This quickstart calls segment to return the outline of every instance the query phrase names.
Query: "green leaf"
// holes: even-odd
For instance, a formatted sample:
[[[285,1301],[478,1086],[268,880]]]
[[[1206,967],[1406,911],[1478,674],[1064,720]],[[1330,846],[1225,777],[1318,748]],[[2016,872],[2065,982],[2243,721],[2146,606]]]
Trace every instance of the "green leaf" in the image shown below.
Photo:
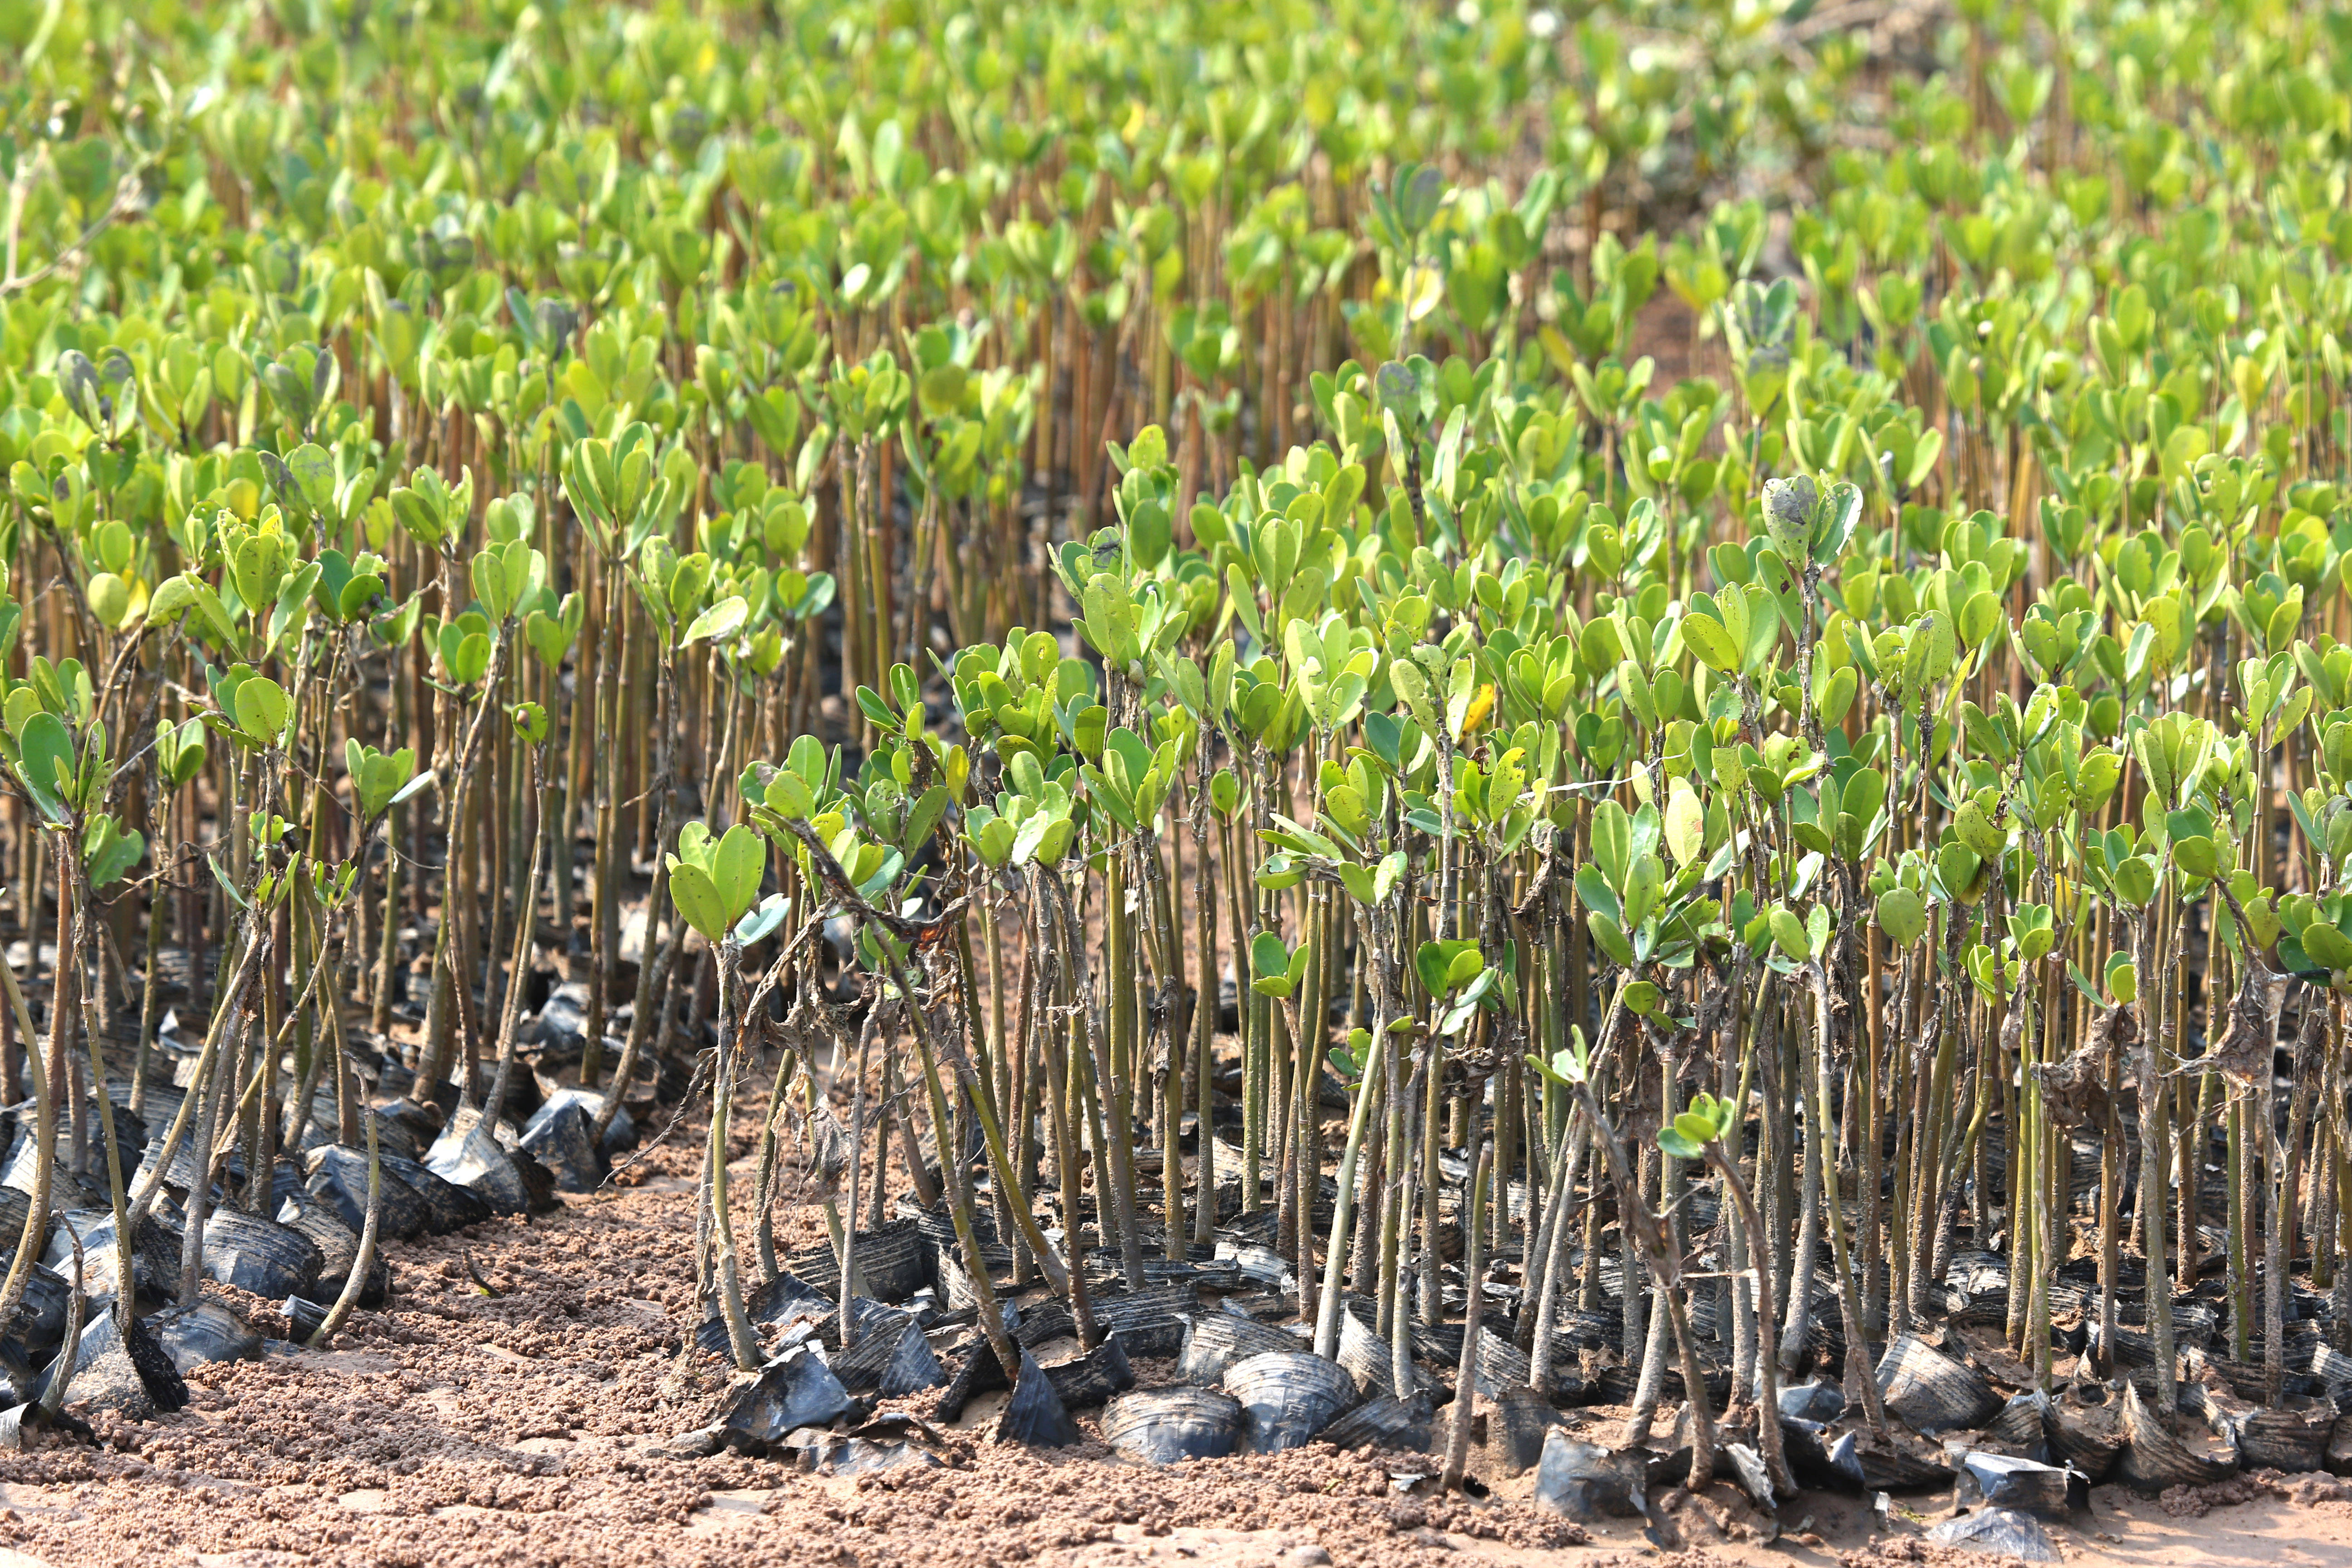
[[[1147,501],[1137,508],[1129,526],[1129,544],[1136,566],[1146,573],[1155,570],[1167,556],[1171,542],[1171,523],[1166,507],[1156,501]]]
[[[237,685],[237,728],[263,745],[273,745],[286,733],[295,708],[287,699],[285,689],[266,675],[249,675]]]
[[[274,603],[284,567],[286,552],[283,539],[272,534],[254,534],[238,545],[232,559],[230,578],[241,601],[251,610],[257,611]]]
[[[1689,1162],[1696,1162],[1704,1159],[1704,1148],[1681,1131],[1679,1123],[1675,1126],[1660,1129],[1656,1136],[1657,1142],[1662,1152],[1671,1157]]]
[[[765,868],[766,845],[763,837],[747,824],[738,824],[730,827],[718,844],[712,858],[710,879],[719,899],[726,925],[734,923],[750,909],[755,899]]]
[[[525,702],[512,705],[509,714],[518,735],[528,744],[537,745],[546,741],[551,730],[550,717],[544,705],[535,702]]]
[[[1659,859],[1654,854],[1643,853],[1635,859],[1625,888],[1622,912],[1624,922],[1629,931],[1639,931],[1647,923],[1664,890],[1664,874]]]
[[[190,574],[180,579],[187,584],[187,606],[194,611],[200,632],[205,640],[225,650],[235,650],[238,645],[238,635],[217,593],[210,584]],[[155,618],[155,612],[151,602],[151,624]]]
[[[1003,865],[1013,851],[1015,828],[1003,818],[992,818],[968,826],[968,834],[975,852],[983,863],[992,868]]]
[[[1811,558],[1816,563],[1826,564],[1833,561],[1844,548],[1861,511],[1864,498],[1860,489],[1853,483],[1843,481],[1832,486],[1823,499],[1822,521],[1813,542]]]
[[[334,458],[322,447],[314,443],[305,442],[286,458],[287,468],[293,477],[303,499],[316,511],[326,512],[332,502],[336,479]]]
[[[1027,864],[1031,859],[1041,857],[1046,864],[1055,863],[1059,858],[1047,848],[1047,835],[1056,826],[1055,819],[1043,812],[1034,814],[1022,823],[1016,831],[1010,848],[1010,854],[1016,864]]]
[[[747,622],[749,612],[748,605],[740,595],[731,595],[702,611],[688,626],[681,641],[682,645],[689,645],[705,639],[722,640],[734,635]]]
[[[85,598],[92,613],[101,625],[110,629],[121,627],[128,617],[133,604],[130,585],[114,573],[100,572],[91,576],[85,589]]]
[[[68,815],[65,801],[70,796],[76,773],[72,738],[62,720],[44,710],[26,718],[18,732],[19,776],[40,810],[54,821],[64,822]]]
[[[144,836],[137,831],[122,833],[110,816],[94,817],[84,836],[85,868],[92,888],[103,888],[119,879],[136,864],[145,850]]]
[[[437,771],[428,769],[415,775],[392,795],[387,805],[396,806],[437,782]],[[399,755],[405,757],[413,756],[409,748],[403,748]]]
[[[1784,906],[1775,906],[1769,913],[1769,929],[1774,941],[1785,956],[1800,964],[1809,961],[1812,955],[1811,939],[1805,923]]]
[[[454,681],[462,685],[471,685],[483,679],[487,674],[493,650],[491,640],[481,632],[471,632],[457,640],[453,653],[448,661],[449,671]]]
[[[1948,841],[1938,847],[1936,858],[1937,873],[1946,893],[1952,898],[1966,899],[1976,884],[1983,868],[1983,858],[1963,843]]]
[[[526,624],[526,635],[551,668],[555,668],[575,642],[584,624],[586,602],[577,592],[563,595],[551,619],[542,611],[534,610]],[[537,629],[532,623],[546,622],[544,629]]]
[[[1738,668],[1743,650],[1737,646],[1726,629],[1713,618],[1704,614],[1693,612],[1685,616],[1680,623],[1681,635],[1685,643],[1703,665],[1719,674],[1729,674]]]
[[[2326,970],[2338,972],[2352,970],[2352,939],[2337,928],[2323,920],[2315,920],[2307,926],[2302,936],[2302,945],[2310,959]]]
[[[1963,803],[1954,816],[1955,826],[1962,841],[1980,857],[1990,858],[2001,853],[2007,843],[2007,837],[1992,821],[1985,810],[1971,799]]]
[[[1881,894],[1876,902],[1875,910],[1878,923],[1898,948],[1907,947],[1924,934],[1928,926],[1928,913],[1925,903],[1918,894],[1908,888],[1896,886]]]
[[[227,897],[241,910],[249,909],[251,905],[221,862],[216,853],[207,851],[206,859],[217,881]]]
[[[816,797],[808,782],[793,769],[785,768],[778,771],[769,782],[764,797],[767,805],[788,821],[805,820],[814,815],[817,809]]]
[[[1678,868],[1687,865],[1698,856],[1705,847],[1705,811],[1696,795],[1686,780],[1678,778],[1671,784],[1669,800],[1663,822],[1664,839]]]
[[[360,573],[352,576],[336,591],[334,611],[335,617],[345,622],[355,620],[368,605],[384,594],[384,584],[382,578],[374,573]]]
[[[1625,890],[1633,856],[1631,820],[1622,805],[1612,799],[1604,799],[1594,807],[1591,831],[1591,844],[1593,861],[1610,887],[1622,897]]]
[[[2189,876],[2201,879],[2213,878],[2219,868],[2217,847],[2210,837],[2201,835],[2173,839],[2172,847],[2175,864]]]
[[[1286,974],[1289,967],[1290,952],[1277,934],[1268,931],[1258,933],[1252,941],[1251,952],[1253,968],[1258,976],[1278,976]]]
[[[772,895],[740,921],[732,934],[739,946],[748,947],[761,941],[779,927],[788,911],[788,901],[782,893]]]
[[[671,857],[668,868],[669,888],[675,905],[690,926],[714,944],[721,941],[729,924],[721,897],[709,874],[694,863]]]
[[[1695,1109],[1685,1110],[1675,1117],[1672,1126],[1694,1145],[1702,1146],[1712,1141],[1717,1134],[1717,1128],[1710,1115]]]
[[[710,833],[708,825],[700,821],[688,821],[680,827],[677,839],[677,857],[709,872],[713,868],[717,841]]]
[[[503,622],[513,607],[503,565],[497,550],[493,548],[478,552],[470,562],[469,574],[477,602],[493,624]]]
[[[169,787],[183,786],[201,770],[209,757],[203,721],[193,717],[175,729],[166,721],[157,721],[159,769]]]
[[[1578,868],[1574,879],[1579,900],[1587,909],[1606,914],[1613,921],[1622,920],[1622,904],[1616,894],[1609,886],[1598,867],[1588,864]]]
[[[1633,962],[1633,949],[1622,927],[1612,917],[1596,910],[1588,913],[1588,926],[1596,942],[1614,963],[1622,966],[1630,966]]]

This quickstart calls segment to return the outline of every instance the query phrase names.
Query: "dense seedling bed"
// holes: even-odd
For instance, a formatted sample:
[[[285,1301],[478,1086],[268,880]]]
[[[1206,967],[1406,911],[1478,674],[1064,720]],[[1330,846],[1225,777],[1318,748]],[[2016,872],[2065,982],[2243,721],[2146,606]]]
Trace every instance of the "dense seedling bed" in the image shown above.
[[[2315,6],[1305,4],[191,6],[26,5],[0,17],[0,1451],[146,1443],[263,1358],[318,1377],[454,1269],[498,1300],[466,1242],[583,1225],[653,1172],[689,1196],[633,1212],[632,1247],[679,1272],[639,1395],[649,1463],[786,1464],[838,1476],[971,1464],[975,1440],[1163,1467],[1325,1444],[1454,1519],[1532,1472],[1522,1545],[1622,1514],[1668,1542],[1717,1499],[1768,1541],[1800,1492],[1951,1492],[1944,1541],[2036,1556],[2095,1482],[2159,1492],[2256,1471],[2352,1470],[2352,594],[2346,327],[2352,311],[2352,29]]]

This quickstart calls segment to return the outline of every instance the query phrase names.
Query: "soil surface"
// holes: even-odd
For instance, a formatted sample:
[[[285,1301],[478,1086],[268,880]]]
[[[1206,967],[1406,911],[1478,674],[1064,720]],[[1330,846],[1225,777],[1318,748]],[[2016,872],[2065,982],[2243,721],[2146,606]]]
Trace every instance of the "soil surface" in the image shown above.
[[[719,1362],[680,1347],[696,1318],[690,1246],[698,1140],[678,1132],[596,1196],[567,1197],[561,1212],[389,1247],[396,1289],[386,1311],[357,1314],[332,1348],[198,1368],[190,1409],[139,1423],[97,1415],[97,1447],[46,1437],[34,1452],[0,1456],[0,1568],[289,1564],[836,1564],[843,1568],[958,1568],[1034,1563],[1069,1568],[1562,1562],[1675,1568],[1984,1564],[1986,1556],[1927,1543],[1924,1531],[1949,1512],[1949,1496],[1900,1497],[1887,1530],[1860,1500],[1809,1493],[1783,1509],[1781,1540],[1765,1546],[1729,1489],[1670,1503],[1682,1542],[1660,1551],[1635,1521],[1583,1528],[1535,1506],[1532,1475],[1495,1481],[1487,1499],[1438,1498],[1399,1489],[1436,1465],[1423,1457],[1338,1453],[1327,1446],[1152,1470],[1116,1459],[1099,1439],[1098,1411],[1077,1414],[1087,1441],[1059,1452],[1012,1449],[992,1441],[992,1401],[977,1401],[940,1449],[946,1464],[838,1479],[732,1455],[678,1457],[673,1440],[707,1422],[725,1384]],[[2068,1562],[2090,1564],[2352,1565],[2352,1485],[2316,1476],[2251,1479],[2149,1501],[2100,1488],[2090,1521],[2051,1531]],[[807,1246],[821,1234],[816,1209],[784,1210],[779,1247]],[[289,1327],[268,1302],[221,1290],[268,1335]],[[1577,1426],[1607,1441],[1608,1412],[1575,1412]],[[928,1392],[885,1406],[927,1415],[936,1396]],[[748,1192],[755,1170],[742,1138],[737,1191]],[[1164,1361],[1139,1365],[1147,1382],[1172,1370]]]

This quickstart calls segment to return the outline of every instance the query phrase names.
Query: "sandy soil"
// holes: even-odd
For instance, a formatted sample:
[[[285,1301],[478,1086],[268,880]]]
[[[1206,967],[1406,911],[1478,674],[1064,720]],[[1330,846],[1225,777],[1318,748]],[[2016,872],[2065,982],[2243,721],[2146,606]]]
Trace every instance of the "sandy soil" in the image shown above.
[[[950,1435],[943,1467],[831,1479],[764,1459],[670,1457],[669,1440],[706,1421],[721,1385],[715,1361],[680,1362],[681,1332],[695,1318],[689,1254],[695,1143],[681,1136],[635,1166],[636,1187],[568,1200],[562,1214],[488,1223],[465,1235],[392,1247],[397,1289],[388,1311],[359,1314],[333,1349],[199,1369],[191,1409],[140,1424],[100,1415],[100,1443],[0,1457],[0,1568],[163,1565],[736,1564],[747,1562],[940,1568],[1032,1563],[1065,1568],[1230,1564],[1264,1568],[1558,1561],[1705,1568],[1771,1563],[1855,1568],[1988,1561],[1923,1541],[1948,1499],[1902,1498],[1889,1535],[1859,1500],[1810,1494],[1784,1510],[1781,1542],[1760,1546],[1729,1492],[1677,1507],[1683,1550],[1654,1550],[1633,1521],[1587,1530],[1535,1507],[1530,1476],[1498,1481],[1485,1501],[1402,1494],[1391,1475],[1410,1462],[1324,1447],[1154,1470],[1117,1461],[1099,1441],[1095,1412],[1078,1415],[1089,1440],[1059,1453],[1014,1450],[990,1442],[981,1404]],[[2352,1485],[2311,1477],[2259,1480],[2149,1502],[2102,1488],[2087,1526],[2053,1531],[2070,1562],[2089,1564],[2352,1565]],[[237,1299],[267,1333],[288,1327],[266,1303]],[[814,1239],[814,1215],[801,1210],[783,1245]],[[928,1393],[894,1406],[928,1414]]]

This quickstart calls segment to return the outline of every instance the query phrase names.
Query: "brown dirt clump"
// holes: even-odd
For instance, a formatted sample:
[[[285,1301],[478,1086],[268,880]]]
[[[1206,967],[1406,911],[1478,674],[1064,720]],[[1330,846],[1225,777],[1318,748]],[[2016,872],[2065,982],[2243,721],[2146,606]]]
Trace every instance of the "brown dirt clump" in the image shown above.
[[[2272,1483],[2275,1493],[2299,1507],[2323,1509],[2340,1513],[2352,1513],[2352,1483],[2342,1478],[2324,1473],[2274,1475],[2271,1472],[2261,1472]]]
[[[2203,1486],[2176,1486],[2163,1490],[2158,1501],[2167,1514],[2176,1518],[2201,1518],[2216,1508],[2246,1503],[2266,1496],[2276,1495],[2276,1489],[2257,1475],[2242,1474],[2222,1482]]]
[[[1916,1536],[1896,1536],[1875,1542],[1860,1549],[1837,1553],[1838,1568],[1894,1568],[1897,1565],[1916,1565],[1919,1568],[1981,1568],[1990,1561],[2002,1561],[1978,1551],[1929,1542]]]
[[[2325,1473],[2286,1474],[2266,1469],[2242,1473],[2223,1482],[2200,1487],[2179,1486],[2166,1489],[2157,1502],[2171,1518],[2201,1519],[2215,1509],[2241,1505],[2267,1498],[2282,1499],[2298,1507],[2352,1515],[2352,1487],[2343,1479]]]

